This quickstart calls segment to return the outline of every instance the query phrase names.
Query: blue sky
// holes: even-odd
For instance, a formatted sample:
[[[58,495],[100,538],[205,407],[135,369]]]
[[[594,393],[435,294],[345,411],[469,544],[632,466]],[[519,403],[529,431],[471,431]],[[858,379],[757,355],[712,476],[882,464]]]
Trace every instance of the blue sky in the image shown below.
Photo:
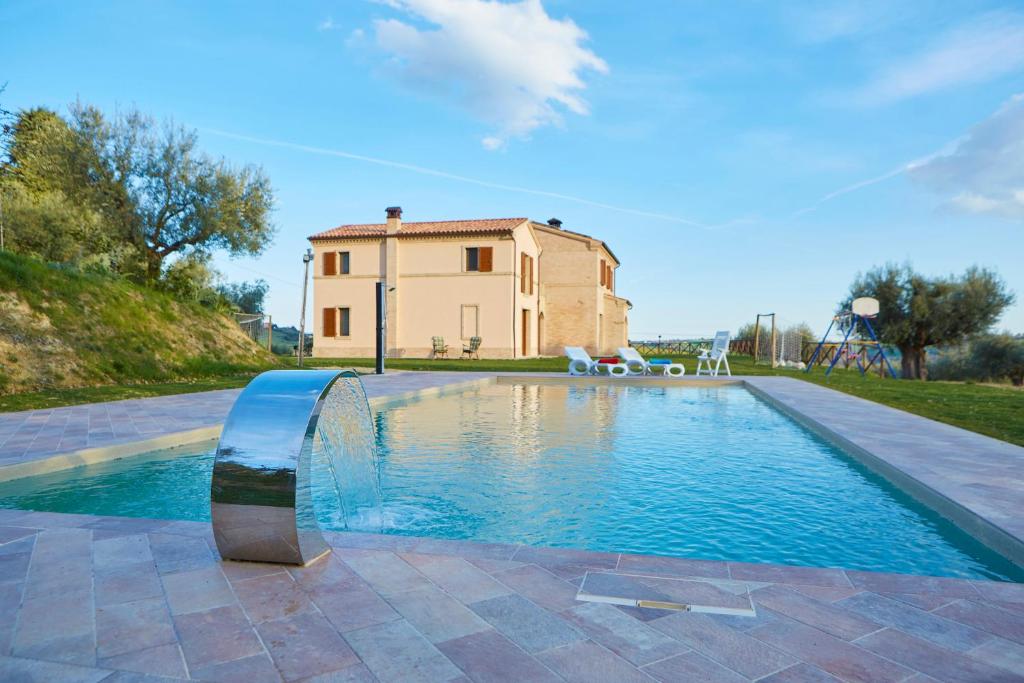
[[[284,3],[129,2],[77,3],[6,0],[0,6],[0,77],[7,107],[51,106],[62,110],[77,97],[108,110],[129,106],[199,129],[202,148],[239,164],[262,164],[278,193],[274,245],[256,259],[216,260],[229,279],[266,278],[270,285],[269,311],[280,324],[297,323],[305,236],[340,223],[382,222],[385,206],[402,205],[406,220],[518,216],[562,219],[566,227],[605,239],[622,261],[616,289],[633,302],[631,337],[696,336],[736,327],[763,311],[822,330],[856,273],[887,261],[909,261],[922,272],[945,275],[975,264],[993,268],[1024,298],[1024,4],[979,2],[745,3],[646,2],[633,5],[592,0],[498,3],[475,0],[411,0]],[[1007,311],[999,326],[1024,332],[1024,303]]]

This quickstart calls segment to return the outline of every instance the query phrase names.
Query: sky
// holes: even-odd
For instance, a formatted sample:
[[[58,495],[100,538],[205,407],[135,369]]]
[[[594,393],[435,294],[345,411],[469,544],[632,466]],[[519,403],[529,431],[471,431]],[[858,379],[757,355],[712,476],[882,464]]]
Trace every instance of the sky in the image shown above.
[[[616,292],[632,301],[631,339],[707,336],[752,321],[756,313],[776,312],[781,323],[805,322],[822,331],[858,273],[888,262],[907,262],[929,275],[949,275],[977,264],[997,271],[1018,298],[997,327],[1024,333],[1024,2],[693,2],[652,0],[633,4],[601,0],[353,0],[300,2],[55,2],[4,0],[0,4],[0,76],[7,108],[46,106],[62,111],[77,98],[111,112],[132,107],[198,130],[201,148],[236,165],[259,165],[269,174],[276,196],[274,243],[258,258],[217,256],[216,265],[230,281],[264,278],[271,287],[266,308],[278,325],[298,323],[306,236],[342,223],[383,222],[385,206],[401,205],[406,221],[521,216],[541,221],[557,216],[565,227],[604,239],[621,260]]]

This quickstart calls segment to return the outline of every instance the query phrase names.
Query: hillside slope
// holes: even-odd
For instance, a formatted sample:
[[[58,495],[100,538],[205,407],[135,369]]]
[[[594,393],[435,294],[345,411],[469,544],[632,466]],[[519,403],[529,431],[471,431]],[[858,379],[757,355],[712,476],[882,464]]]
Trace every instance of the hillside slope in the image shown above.
[[[0,394],[65,388],[200,377],[259,370],[275,363],[269,353],[250,340],[229,317],[197,305],[181,303],[167,294],[104,275],[84,273],[0,251]]]

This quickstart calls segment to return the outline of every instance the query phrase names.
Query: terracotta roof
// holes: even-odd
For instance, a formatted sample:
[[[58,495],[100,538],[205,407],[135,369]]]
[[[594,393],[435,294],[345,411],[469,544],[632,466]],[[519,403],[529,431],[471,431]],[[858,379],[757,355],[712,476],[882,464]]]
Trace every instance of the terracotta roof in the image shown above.
[[[423,236],[438,235],[457,235],[503,233],[509,232],[527,220],[526,218],[502,218],[498,219],[481,219],[419,222],[403,222],[399,234]],[[386,224],[379,224],[366,224],[342,225],[316,234],[309,237],[311,241],[337,238],[352,238],[385,236]]]

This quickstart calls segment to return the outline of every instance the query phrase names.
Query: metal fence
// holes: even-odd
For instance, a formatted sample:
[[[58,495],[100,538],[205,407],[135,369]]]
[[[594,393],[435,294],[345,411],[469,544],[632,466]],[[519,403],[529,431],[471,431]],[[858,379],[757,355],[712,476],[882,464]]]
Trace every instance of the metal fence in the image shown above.
[[[634,340],[629,342],[630,346],[636,349],[643,355],[666,355],[670,356],[687,355],[697,355],[705,349],[710,349],[713,342],[712,338],[701,339],[644,341]],[[729,344],[729,353],[753,356],[755,343],[754,339],[732,339]],[[836,356],[840,345],[836,342],[824,343],[815,361],[815,365],[829,365]],[[855,355],[860,356],[862,364],[869,367],[871,365],[867,349],[862,347],[853,355],[843,354],[837,363],[838,367],[850,367],[855,365]],[[810,362],[819,341],[804,340],[801,345],[801,360],[805,363]],[[898,353],[886,346],[886,354],[893,358],[898,358]]]
[[[271,351],[272,346],[273,327],[271,316],[262,314],[234,313],[234,317],[240,328],[250,339]]]

